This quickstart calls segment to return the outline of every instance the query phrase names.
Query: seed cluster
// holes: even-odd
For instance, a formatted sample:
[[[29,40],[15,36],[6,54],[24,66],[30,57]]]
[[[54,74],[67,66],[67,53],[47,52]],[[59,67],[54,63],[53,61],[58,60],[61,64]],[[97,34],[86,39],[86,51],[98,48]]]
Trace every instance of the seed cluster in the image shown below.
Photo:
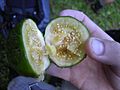
[[[36,64],[37,65],[39,65],[41,58],[40,58],[42,54],[41,51],[42,51],[40,47],[41,47],[41,44],[39,38],[37,36],[37,31],[36,31],[34,27],[33,29],[30,25],[26,25],[26,39],[27,43],[26,41],[28,47],[30,50],[31,57],[32,57]]]
[[[56,27],[55,27],[53,31],[52,29],[52,33],[55,34],[63,34],[64,33],[63,29],[64,31],[64,27],[58,23],[57,23]]]
[[[32,47],[32,50],[29,52],[31,52],[31,56],[34,60],[37,66],[38,65],[39,66],[41,58],[41,50],[36,48],[33,49]]]
[[[56,47],[57,51],[57,55],[56,53],[57,57],[60,57],[61,59],[61,57],[66,59],[67,60],[72,60],[76,55],[79,51],[79,49],[77,47],[79,47],[79,46],[82,42],[80,40],[81,36],[79,32],[77,30],[76,32],[76,27],[73,27],[69,25],[62,25],[58,24],[55,26],[57,26],[53,31],[54,34],[58,34],[60,38],[61,35],[60,34],[64,33],[65,34],[64,28],[68,28],[69,29],[70,28],[71,29],[72,27],[73,31],[72,31],[66,35],[62,41],[62,44],[61,44]],[[75,45],[77,45],[76,50],[75,48],[74,52],[69,51],[68,48],[67,50],[68,45],[69,47],[71,42],[74,42]],[[77,55],[80,56],[80,54]]]
[[[77,31],[73,31],[70,33],[65,37],[64,38],[63,42],[65,45],[69,45],[72,41],[73,42],[76,44],[81,44],[80,39],[80,33],[77,32]]]
[[[75,55],[74,56],[71,52],[70,54],[70,50],[69,52],[66,48],[60,48],[58,49],[57,47],[57,57],[64,58],[66,60],[72,60]]]

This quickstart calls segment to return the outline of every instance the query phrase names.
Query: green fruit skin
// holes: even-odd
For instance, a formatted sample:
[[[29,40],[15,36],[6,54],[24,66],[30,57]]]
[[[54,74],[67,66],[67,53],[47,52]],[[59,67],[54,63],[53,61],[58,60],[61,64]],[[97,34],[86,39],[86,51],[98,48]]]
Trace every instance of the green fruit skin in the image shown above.
[[[7,43],[7,55],[10,67],[11,67],[17,71],[15,72],[17,72],[21,75],[29,76],[33,77],[37,77],[39,76],[32,68],[28,60],[25,49],[23,42],[22,33],[22,27],[25,20],[22,21],[12,30],[11,31],[8,38]]]

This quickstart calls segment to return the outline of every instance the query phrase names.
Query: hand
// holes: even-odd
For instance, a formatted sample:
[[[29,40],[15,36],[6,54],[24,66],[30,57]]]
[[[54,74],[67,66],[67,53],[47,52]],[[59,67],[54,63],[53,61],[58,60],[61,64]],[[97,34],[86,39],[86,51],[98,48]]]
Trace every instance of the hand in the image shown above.
[[[88,28],[91,35],[91,37],[86,43],[86,52],[88,56],[82,62],[77,65],[70,68],[60,68],[53,64],[52,64],[48,70],[48,73],[52,75],[63,79],[69,81],[77,87],[82,90],[120,90],[120,52],[120,44],[116,42],[99,27],[93,22],[83,13],[79,11],[73,10],[63,10],[60,15],[63,16],[71,16],[79,20],[80,21]]]

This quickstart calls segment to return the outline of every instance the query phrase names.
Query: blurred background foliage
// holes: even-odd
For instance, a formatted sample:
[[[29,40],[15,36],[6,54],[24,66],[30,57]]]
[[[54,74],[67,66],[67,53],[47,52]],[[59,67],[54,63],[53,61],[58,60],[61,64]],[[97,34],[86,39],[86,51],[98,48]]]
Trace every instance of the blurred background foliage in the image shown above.
[[[6,90],[6,88],[8,84],[9,80],[9,73],[8,62],[5,49],[6,48],[5,43],[5,41],[2,36],[0,32],[0,90]]]
[[[58,16],[60,12],[61,11],[65,9],[72,9],[79,10],[85,13],[86,14],[97,24],[104,30],[106,30],[120,28],[120,0],[114,0],[116,1],[111,4],[109,4],[102,8],[98,13],[99,14],[94,13],[91,8],[90,5],[90,3],[87,3],[86,0],[50,0],[51,12],[51,17],[53,18],[58,17]],[[97,0],[92,0],[95,1]]]

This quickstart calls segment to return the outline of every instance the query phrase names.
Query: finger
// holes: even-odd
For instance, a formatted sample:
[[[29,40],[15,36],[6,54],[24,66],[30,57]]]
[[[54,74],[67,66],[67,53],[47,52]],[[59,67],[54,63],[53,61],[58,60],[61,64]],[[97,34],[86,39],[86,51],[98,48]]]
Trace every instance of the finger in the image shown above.
[[[75,10],[64,10],[59,14],[62,16],[70,16],[75,18],[82,22],[89,30],[89,32],[90,32],[92,36],[105,39],[112,40],[114,40],[107,34],[98,26],[88,17],[82,12]]]
[[[118,67],[120,71],[120,44],[118,42],[102,39],[100,39],[92,37],[93,38],[90,38],[86,44],[86,49],[87,55],[95,60],[96,60],[105,64],[107,64],[117,68],[118,70]]]
[[[89,39],[86,45],[87,45],[86,48],[88,55],[93,58],[97,60],[106,64],[113,65],[118,65],[119,67],[120,63],[120,59],[119,61],[120,53],[120,44],[118,42],[102,39],[100,39],[92,37],[92,38]]]
[[[47,71],[47,73],[53,76],[55,76],[63,79],[68,81],[70,76],[69,77],[70,73],[70,69],[68,68],[60,68],[55,65],[56,64],[51,64]]]

